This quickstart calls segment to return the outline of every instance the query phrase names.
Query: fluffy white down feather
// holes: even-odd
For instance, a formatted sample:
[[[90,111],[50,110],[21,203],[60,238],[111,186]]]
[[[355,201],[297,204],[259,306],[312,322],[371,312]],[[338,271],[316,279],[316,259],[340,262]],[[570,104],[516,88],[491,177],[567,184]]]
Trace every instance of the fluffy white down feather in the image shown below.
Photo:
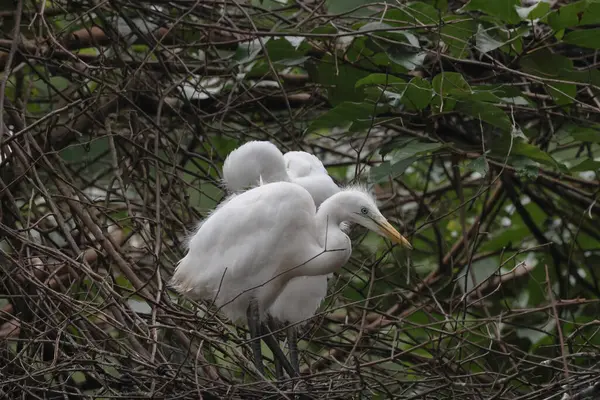
[[[225,202],[208,219],[203,222],[189,243],[189,251],[176,267],[171,283],[173,289],[194,299],[212,300],[231,321],[240,322],[244,320],[249,302],[253,297],[257,300],[261,316],[280,293],[289,276],[284,276],[290,269],[303,263],[320,253],[321,249],[310,232],[316,232],[314,202],[307,191],[292,183],[278,182],[265,185],[237,195]],[[304,254],[294,254],[287,249],[307,248]]]
[[[258,186],[260,182],[265,183],[284,181],[290,181],[290,178],[286,171],[285,161],[281,152],[276,146],[269,142],[263,141],[252,141],[247,143],[232,151],[227,157],[223,166],[223,180],[228,191],[233,192],[238,192],[253,187]]]
[[[292,151],[284,154],[272,143],[264,141],[252,141],[241,146],[230,153],[225,161],[223,169],[224,184],[228,191],[234,193],[239,192],[251,187],[258,186],[261,181],[265,183],[281,181],[290,181],[304,187],[311,195],[317,208],[325,200],[341,190],[330,177],[321,161],[314,155],[301,151]],[[305,322],[312,317],[327,294],[327,279],[331,274],[327,276],[307,276],[292,278],[283,288],[273,303],[265,313],[280,321],[296,324]]]
[[[278,321],[301,325],[309,320],[313,316],[327,294],[328,280],[332,275],[324,276],[308,276],[293,278],[286,285],[280,294],[269,308],[266,313]],[[339,187],[334,183],[321,161],[313,155],[305,152],[293,151],[283,154],[286,164],[287,172],[293,182],[302,186],[310,193],[317,207],[328,198],[340,191]]]

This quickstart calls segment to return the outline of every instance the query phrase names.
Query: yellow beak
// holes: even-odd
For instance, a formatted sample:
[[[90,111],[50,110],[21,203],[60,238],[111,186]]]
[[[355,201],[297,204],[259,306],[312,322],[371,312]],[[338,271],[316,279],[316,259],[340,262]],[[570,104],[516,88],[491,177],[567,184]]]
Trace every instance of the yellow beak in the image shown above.
[[[398,232],[388,221],[384,220],[383,222],[377,222],[377,224],[380,228],[380,233],[396,243],[404,246],[412,250],[412,246],[409,241]]]

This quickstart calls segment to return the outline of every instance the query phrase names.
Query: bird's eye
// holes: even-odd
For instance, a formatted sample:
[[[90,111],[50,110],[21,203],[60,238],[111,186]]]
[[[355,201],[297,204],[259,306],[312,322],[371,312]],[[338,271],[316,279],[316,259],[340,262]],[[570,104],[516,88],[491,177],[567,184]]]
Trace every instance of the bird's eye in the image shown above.
[[[368,210],[367,207],[361,207],[361,214],[366,215],[368,214]]]

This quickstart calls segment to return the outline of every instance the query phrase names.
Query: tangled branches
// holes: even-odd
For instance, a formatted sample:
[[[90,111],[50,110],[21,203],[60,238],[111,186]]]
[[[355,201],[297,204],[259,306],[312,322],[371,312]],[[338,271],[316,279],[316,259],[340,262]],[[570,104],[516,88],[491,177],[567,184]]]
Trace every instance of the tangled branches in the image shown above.
[[[150,397],[169,398],[293,398],[294,392],[313,398],[415,398],[580,399],[598,395],[598,258],[600,243],[597,165],[598,69],[589,42],[574,43],[576,35],[559,42],[557,31],[587,32],[583,24],[596,12],[593,7],[556,13],[562,2],[529,10],[554,16],[514,20],[525,12],[494,15],[482,6],[430,1],[407,4],[358,2],[349,10],[340,2],[112,1],[103,3],[82,1],[20,2],[1,14],[0,77],[0,398]],[[203,304],[189,304],[165,287],[191,230],[221,199],[220,171],[223,159],[237,145],[252,139],[269,139],[283,149],[303,149],[317,154],[341,184],[368,180],[387,218],[411,236],[416,251],[408,254],[356,229],[352,233],[355,251],[349,264],[330,283],[329,295],[315,317],[301,330],[302,379],[280,382],[256,380],[244,329],[232,325]],[[564,15],[571,11],[583,13],[576,27]]]

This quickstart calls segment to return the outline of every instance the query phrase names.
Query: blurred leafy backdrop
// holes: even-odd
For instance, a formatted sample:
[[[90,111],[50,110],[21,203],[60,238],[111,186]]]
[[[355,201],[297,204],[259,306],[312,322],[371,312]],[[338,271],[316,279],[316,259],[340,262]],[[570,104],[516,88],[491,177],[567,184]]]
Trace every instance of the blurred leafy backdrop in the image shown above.
[[[232,149],[249,140],[270,140],[284,151],[303,149],[320,157],[339,184],[362,183],[373,189],[385,214],[416,247],[409,253],[357,228],[352,231],[354,254],[348,265],[330,280],[329,295],[318,313],[301,331],[303,382],[297,389],[311,398],[510,399],[583,399],[600,393],[599,371],[600,159],[600,0],[439,0],[407,1],[331,0],[99,1],[85,0],[0,0],[0,398],[290,398],[292,383],[258,383],[252,371],[246,333],[199,304],[190,304],[167,290],[166,285],[191,230],[223,197],[220,181],[221,162]]]

